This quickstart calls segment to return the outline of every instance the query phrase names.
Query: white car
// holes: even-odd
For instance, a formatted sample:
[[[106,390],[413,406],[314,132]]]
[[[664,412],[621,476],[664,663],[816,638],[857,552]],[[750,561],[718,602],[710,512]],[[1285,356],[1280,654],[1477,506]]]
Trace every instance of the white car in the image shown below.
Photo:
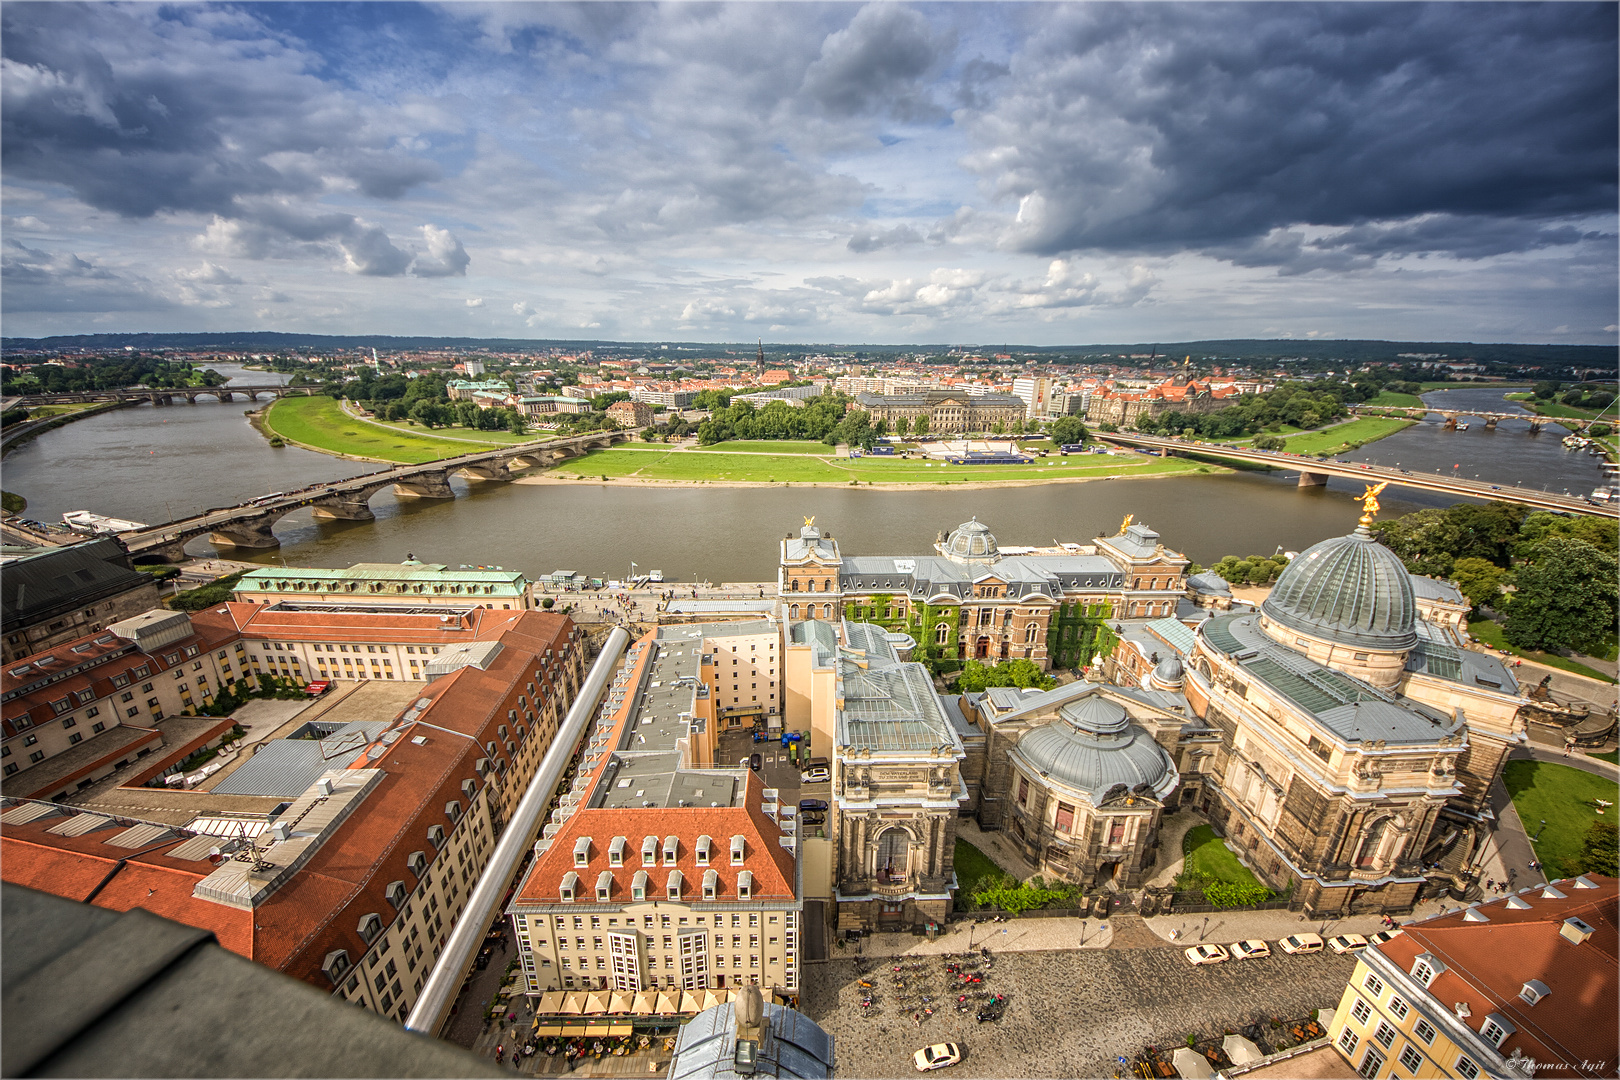
[[[929,1071],[946,1067],[959,1063],[962,1059],[961,1049],[957,1043],[940,1043],[917,1050],[914,1054],[914,1063],[917,1071]]]
[[[1195,965],[1200,965],[1218,963],[1226,961],[1230,958],[1226,949],[1219,945],[1213,944],[1203,944],[1185,949],[1185,954],[1189,962]]]
[[[1404,930],[1397,928],[1378,932],[1368,938],[1368,944],[1371,946],[1378,946],[1404,933]]]
[[[1336,953],[1341,954],[1359,951],[1366,948],[1369,943],[1365,936],[1357,934],[1347,934],[1331,937],[1327,942],[1327,946]]]
[[[1230,955],[1235,960],[1254,958],[1264,958],[1270,956],[1270,948],[1265,941],[1257,939],[1250,939],[1233,943],[1229,948]]]
[[[1321,951],[1324,947],[1324,941],[1320,935],[1313,933],[1304,933],[1289,936],[1279,941],[1279,946],[1286,952],[1290,954],[1313,953]]]

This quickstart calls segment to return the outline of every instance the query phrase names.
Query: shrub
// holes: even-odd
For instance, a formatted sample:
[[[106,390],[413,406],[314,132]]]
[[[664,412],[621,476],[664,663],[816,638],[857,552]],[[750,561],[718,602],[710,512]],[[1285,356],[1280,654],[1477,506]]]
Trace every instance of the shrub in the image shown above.
[[[1256,883],[1244,883],[1210,882],[1203,887],[1204,896],[1210,904],[1218,908],[1230,908],[1253,905],[1270,900],[1272,896],[1271,891]]]

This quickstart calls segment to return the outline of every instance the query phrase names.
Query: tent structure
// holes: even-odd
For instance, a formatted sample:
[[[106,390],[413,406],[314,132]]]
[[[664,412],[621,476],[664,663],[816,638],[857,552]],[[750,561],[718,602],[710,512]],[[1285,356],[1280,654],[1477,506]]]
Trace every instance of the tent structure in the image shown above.
[[[1260,1060],[1265,1056],[1254,1042],[1241,1035],[1228,1035],[1223,1040],[1223,1049],[1234,1065],[1241,1065]]]
[[[585,1001],[584,996],[576,993],[569,993],[564,995],[563,1003],[557,1011],[563,1015],[579,1015],[583,1013]]]
[[[661,1015],[673,1015],[679,1011],[676,999],[667,993],[660,993],[657,998],[655,1012]]]
[[[540,1014],[556,1014],[561,1013],[566,996],[560,991],[547,991],[542,996],[536,1011]]]
[[[702,1010],[701,1003],[691,992],[687,991],[682,993],[680,1003],[679,1012],[686,1014],[694,1014]]]
[[[1175,1050],[1173,1054],[1173,1065],[1179,1076],[1187,1080],[1213,1080],[1214,1072],[1209,1060],[1202,1054],[1194,1050],[1183,1047]]]
[[[609,1014],[624,1014],[630,1012],[634,997],[630,993],[615,992],[611,996],[608,1010]]]
[[[705,990],[699,1000],[699,1006],[697,1011],[705,1011],[711,1008],[717,1007],[722,1001],[713,990]]]
[[[637,992],[630,1009],[631,1014],[640,1016],[651,1015],[655,1012],[654,999],[644,992]]]
[[[583,1010],[584,1015],[602,1015],[608,1011],[608,996],[598,993],[590,993],[586,998]]]

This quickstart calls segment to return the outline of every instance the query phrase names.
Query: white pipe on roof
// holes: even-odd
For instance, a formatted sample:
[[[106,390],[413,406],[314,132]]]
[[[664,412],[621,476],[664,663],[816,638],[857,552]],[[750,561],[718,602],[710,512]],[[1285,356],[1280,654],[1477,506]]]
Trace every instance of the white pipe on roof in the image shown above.
[[[624,628],[614,627],[486,865],[405,1023],[406,1029],[437,1035],[522,857],[528,850],[563,772],[572,757],[580,735],[630,638]]]

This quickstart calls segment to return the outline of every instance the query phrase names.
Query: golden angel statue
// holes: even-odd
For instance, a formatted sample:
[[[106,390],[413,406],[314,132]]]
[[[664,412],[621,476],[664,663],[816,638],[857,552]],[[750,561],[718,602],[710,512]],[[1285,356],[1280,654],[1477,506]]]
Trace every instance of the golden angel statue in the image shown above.
[[[803,522],[805,527],[812,527],[815,519],[814,516],[803,517]]]
[[[1364,495],[1357,497],[1362,503],[1364,512],[1360,523],[1366,525],[1371,524],[1374,517],[1380,510],[1380,505],[1377,499],[1378,494],[1388,485],[1388,480],[1375,485],[1366,485]]]
[[[1134,514],[1129,514],[1124,517],[1119,533],[1123,534],[1132,523],[1134,520]]]

